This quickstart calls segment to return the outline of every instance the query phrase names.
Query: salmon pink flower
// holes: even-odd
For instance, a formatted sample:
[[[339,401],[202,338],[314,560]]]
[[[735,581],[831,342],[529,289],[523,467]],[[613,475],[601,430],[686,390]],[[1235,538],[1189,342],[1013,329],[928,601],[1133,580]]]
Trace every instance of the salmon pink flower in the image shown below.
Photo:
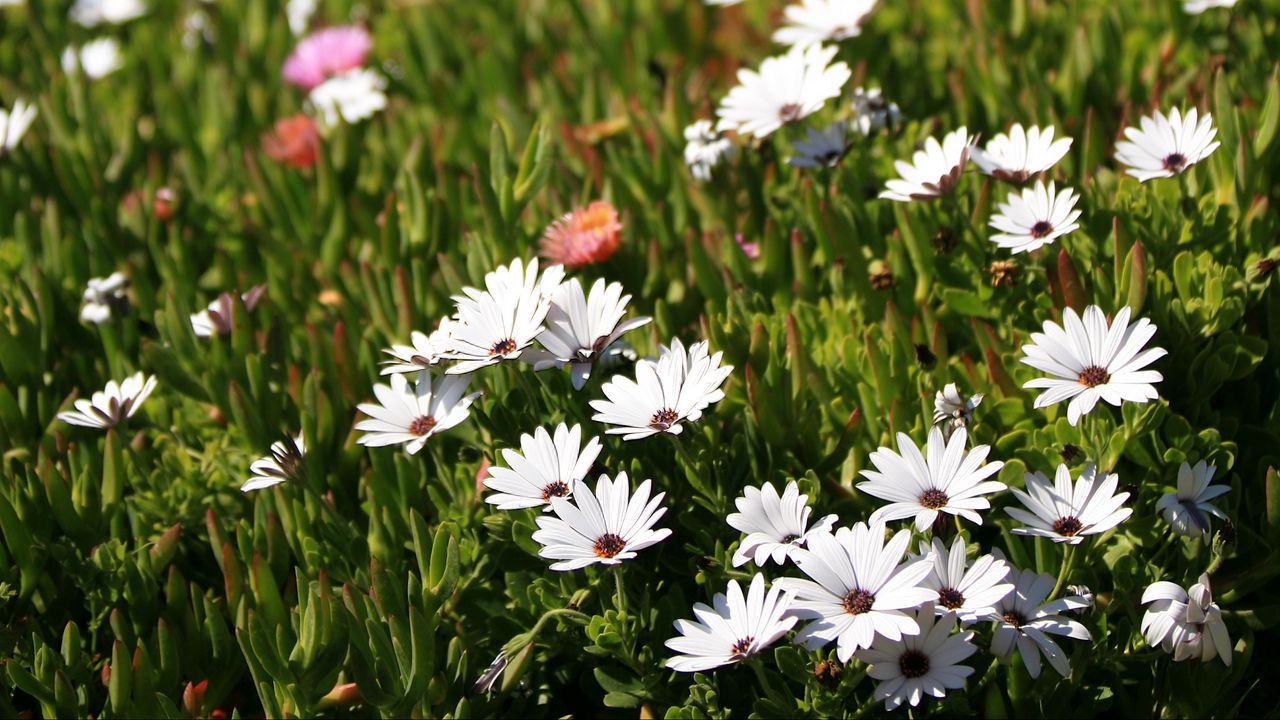
[[[303,168],[312,166],[316,162],[319,143],[319,135],[314,121],[307,115],[299,114],[277,121],[271,131],[263,134],[261,138],[261,145],[263,152],[276,161],[295,168]]]
[[[618,218],[617,210],[608,201],[594,201],[585,208],[578,208],[556,220],[547,228],[540,243],[539,255],[553,263],[572,269],[606,260],[615,252],[620,243],[622,226]]]
[[[310,91],[328,78],[362,66],[372,47],[372,39],[367,30],[359,26],[339,26],[320,30],[303,39],[285,61],[282,74],[285,80]]]

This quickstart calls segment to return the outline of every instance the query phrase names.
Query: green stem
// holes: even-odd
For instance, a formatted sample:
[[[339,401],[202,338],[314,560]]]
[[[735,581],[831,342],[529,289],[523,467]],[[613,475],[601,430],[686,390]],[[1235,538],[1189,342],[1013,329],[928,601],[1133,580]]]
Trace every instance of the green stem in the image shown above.
[[[616,590],[614,599],[615,601],[615,607],[620,615],[626,617],[626,593],[623,578],[623,571],[621,565],[614,568],[613,572]]]
[[[752,656],[746,663],[753,670],[765,696],[769,698],[777,698],[786,697],[777,692],[764,669],[762,662],[758,656]]]
[[[1074,563],[1076,547],[1067,543],[1064,547],[1064,554],[1063,559],[1054,589],[1048,598],[1051,600],[1057,598],[1065,585],[1067,578]]]

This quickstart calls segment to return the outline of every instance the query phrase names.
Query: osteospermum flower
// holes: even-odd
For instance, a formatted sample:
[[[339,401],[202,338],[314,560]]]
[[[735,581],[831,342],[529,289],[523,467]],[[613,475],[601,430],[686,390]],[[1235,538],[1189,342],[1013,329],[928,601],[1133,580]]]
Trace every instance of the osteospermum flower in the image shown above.
[[[1213,602],[1209,576],[1202,573],[1197,583],[1186,590],[1172,582],[1160,581],[1152,584],[1144,592],[1141,603],[1149,606],[1142,620],[1141,629],[1148,644],[1173,654],[1175,662],[1194,657],[1206,663],[1220,655],[1226,667],[1231,665],[1233,649],[1219,606]]]
[[[934,425],[941,427],[944,438],[949,438],[956,429],[965,428],[972,422],[974,410],[980,405],[984,398],[984,394],[975,394],[966,399],[961,395],[955,383],[949,383],[941,390],[937,392],[935,397],[933,421]]]
[[[1208,539],[1210,528],[1209,516],[1213,515],[1225,520],[1227,516],[1210,501],[1230,491],[1230,485],[1211,485],[1216,468],[1201,460],[1193,467],[1184,461],[1180,466],[1177,481],[1177,492],[1164,494],[1157,503],[1156,510],[1169,524],[1177,534],[1185,536],[1203,536]]]
[[[250,467],[252,475],[240,488],[243,493],[263,489],[301,477],[303,457],[306,451],[303,435],[299,434],[294,438],[287,437],[283,440],[275,442],[270,446],[270,454],[253,462]]]
[[[920,557],[927,560],[931,557],[932,570],[920,584],[937,592],[936,600],[938,612],[953,611],[962,622],[971,623],[994,611],[995,604],[1007,596],[1013,589],[1013,584],[1007,581],[1011,568],[1004,560],[988,554],[975,559],[972,565],[967,565],[967,547],[963,538],[957,535],[950,549],[938,538],[933,538],[931,545],[922,541],[920,545]]]
[[[1004,483],[987,480],[1004,466],[1002,460],[982,465],[990,449],[987,445],[976,446],[966,453],[967,431],[962,428],[956,430],[949,440],[944,439],[941,429],[935,426],[929,430],[926,459],[911,439],[903,433],[897,434],[898,453],[883,447],[872,453],[869,458],[877,471],[864,470],[860,473],[868,480],[857,485],[858,490],[891,502],[872,513],[872,520],[892,521],[914,516],[916,528],[922,532],[931,526],[941,512],[957,515],[980,525],[983,521],[978,511],[991,508],[985,495],[1007,489]]]
[[[880,193],[879,198],[905,202],[932,200],[950,193],[956,186],[967,163],[976,138],[971,137],[964,126],[945,136],[941,144],[933,136],[926,140],[924,148],[915,152],[910,163],[900,160],[894,162],[900,178],[887,181],[886,190]]]
[[[1186,0],[1183,4],[1184,11],[1190,14],[1200,14],[1210,9],[1219,8],[1229,8],[1234,7],[1238,0]]]
[[[608,201],[594,201],[584,208],[578,208],[562,216],[547,227],[539,244],[539,255],[550,263],[562,265],[567,269],[576,269],[585,265],[603,262],[613,255],[620,244],[622,225],[619,221],[617,210]]]
[[[858,659],[870,665],[866,674],[879,681],[874,693],[874,700],[884,700],[886,710],[894,710],[906,701],[913,707],[918,706],[926,693],[938,699],[945,697],[947,690],[963,689],[966,678],[974,672],[972,667],[958,664],[978,650],[971,642],[974,632],[966,630],[954,634],[956,617],[945,611],[935,620],[934,603],[926,603],[912,614],[919,627],[919,635],[907,635],[895,640],[882,637],[876,639],[871,647],[857,651]]]
[[[1127,173],[1142,182],[1157,178],[1171,177],[1180,174],[1212,153],[1221,144],[1214,140],[1216,133],[1209,112],[1199,117],[1197,109],[1192,108],[1184,115],[1177,107],[1166,116],[1157,110],[1154,115],[1141,118],[1139,128],[1127,127],[1124,132],[1127,140],[1116,143],[1116,159],[1128,167]]]
[[[1035,125],[1025,130],[1021,124],[1016,124],[1006,133],[998,134],[982,148],[973,148],[972,159],[983,173],[1007,182],[1022,184],[1052,168],[1066,155],[1072,144],[1072,138],[1054,139],[1055,129],[1052,125],[1042,129]]]
[[[876,6],[878,0],[800,0],[785,9],[786,24],[774,33],[773,41],[782,44],[805,47],[830,41],[837,42],[861,34],[861,27]]]
[[[673,625],[680,636],[666,640],[665,646],[679,654],[667,660],[666,667],[679,672],[700,672],[746,660],[769,647],[795,625],[797,618],[786,614],[792,597],[776,584],[766,594],[764,576],[756,572],[745,597],[737,580],[730,580],[726,593],[716,593],[711,606],[696,602],[692,609],[697,620],[676,620]]]
[[[820,519],[810,527],[809,520],[812,508],[807,505],[808,496],[799,493],[798,483],[791,481],[786,485],[781,497],[771,483],[765,483],[759,488],[748,486],[734,502],[738,511],[727,516],[726,521],[730,526],[746,535],[731,560],[735,568],[751,561],[762,567],[771,559],[774,563],[781,564],[797,550],[804,547],[809,536],[818,533],[828,533],[838,518],[832,513]]]
[[[1083,625],[1060,614],[1067,611],[1089,608],[1091,604],[1081,596],[1069,596],[1046,603],[1045,601],[1055,586],[1055,578],[1047,574],[1038,574],[1031,570],[1023,570],[1010,575],[1015,587],[1013,591],[997,604],[993,613],[985,618],[995,621],[997,625],[991,644],[991,652],[1005,664],[1010,662],[1015,645],[1030,676],[1038,679],[1042,668],[1041,655],[1065,678],[1070,671],[1069,662],[1061,647],[1048,635],[1054,635],[1087,641],[1092,639],[1090,633]]]
[[[881,89],[877,88],[867,89],[860,87],[854,90],[850,105],[850,126],[862,135],[867,136],[887,128],[892,129],[901,123],[901,113],[896,103],[889,101],[883,97]]]
[[[276,121],[272,130],[262,135],[260,142],[263,152],[276,161],[295,168],[305,168],[314,165],[317,159],[320,142],[318,130],[313,119],[303,113]]]
[[[156,387],[156,378],[139,372],[118,383],[114,380],[108,382],[104,390],[93,393],[89,400],[79,399],[74,402],[75,411],[66,411],[58,413],[57,418],[69,424],[100,429],[109,429],[119,426],[133,416]]]
[[[569,365],[574,388],[579,391],[589,378],[593,367],[600,354],[623,334],[649,323],[651,319],[643,316],[623,320],[631,295],[622,295],[622,286],[617,282],[606,285],[602,278],[593,283],[589,296],[585,296],[579,281],[574,277],[560,286],[553,297],[545,322],[545,329],[536,337],[545,350],[531,352],[529,357],[537,371]]]
[[[809,47],[795,46],[786,54],[764,60],[758,71],[743,69],[738,72],[738,84],[721,102],[716,114],[720,117],[720,129],[730,129],[762,139],[786,124],[800,120],[822,108],[828,100],[838,96],[852,73],[844,62],[831,63],[838,49],[814,45]]]
[[[356,423],[355,430],[366,433],[356,441],[371,448],[404,443],[406,452],[412,455],[420,451],[431,437],[459,424],[469,416],[469,407],[482,392],[475,392],[464,396],[471,379],[467,377],[444,376],[434,381],[429,372],[420,372],[412,385],[404,375],[397,374],[390,377],[390,385],[375,385],[373,390],[379,403],[361,403],[357,409],[369,418]]]
[[[100,24],[121,24],[145,15],[147,11],[147,4],[141,0],[76,0],[70,11],[69,15],[72,21],[84,27],[94,27]]]
[[[998,203],[998,213],[991,217],[989,224],[1001,232],[990,237],[991,241],[1003,248],[1011,250],[1014,254],[1034,251],[1079,228],[1077,220],[1081,214],[1075,207],[1078,197],[1071,188],[1064,188],[1060,194],[1052,181],[1047,188],[1042,181],[1037,181],[1034,187],[1023,189],[1020,194],[1016,192],[1009,193],[1007,203]]]
[[[104,77],[122,68],[124,63],[119,43],[113,38],[101,38],[92,41],[78,48],[71,46],[65,49],[61,57],[62,69],[68,74],[74,74],[78,70],[83,71],[88,78],[96,80]]]
[[[92,278],[88,281],[87,286],[83,293],[80,314],[81,321],[96,324],[102,324],[117,315],[124,314],[128,308],[128,301],[125,291],[129,282],[123,273],[115,272],[105,278]]]
[[[193,332],[199,337],[225,336],[230,334],[233,324],[234,294],[227,292],[222,293],[203,310],[190,316]],[[265,286],[259,284],[242,295],[241,299],[246,311],[252,311],[260,301],[265,292]]]
[[[308,91],[315,88],[328,78],[362,66],[372,47],[372,38],[366,29],[360,26],[351,25],[324,28],[313,33],[300,41],[285,61],[282,71],[283,79]]]
[[[430,335],[417,331],[411,332],[411,345],[395,345],[382,351],[392,359],[383,361],[381,375],[419,372],[438,364],[445,358],[455,321],[446,317],[440,320],[438,326]]]
[[[835,640],[840,661],[847,662],[856,649],[870,647],[877,634],[893,640],[921,632],[916,619],[906,612],[936,597],[936,592],[920,584],[932,569],[931,563],[921,562],[900,563],[910,540],[910,531],[902,530],[886,543],[884,523],[874,520],[870,526],[863,523],[837,529],[834,534],[820,533],[809,536],[806,548],[795,552],[792,560],[809,579],[781,578],[776,582],[796,594],[792,613],[803,619],[813,619],[794,639],[813,651]]]
[[[806,140],[794,142],[793,147],[798,154],[787,158],[787,162],[794,167],[804,168],[833,167],[838,164],[848,150],[847,136],[848,126],[846,122],[836,122],[821,131],[806,127]]]
[[[36,117],[38,111],[36,106],[29,104],[22,100],[16,100],[11,112],[0,107],[0,155],[4,155],[17,147]]]
[[[646,478],[631,495],[626,472],[619,472],[613,481],[601,475],[594,493],[585,481],[578,485],[573,501],[560,497],[550,498],[554,516],[541,516],[535,519],[539,529],[532,536],[533,540],[543,545],[539,556],[559,561],[549,566],[552,571],[566,571],[582,568],[592,564],[616,565],[636,557],[638,551],[662,541],[672,533],[669,529],[652,529],[667,510],[660,506],[666,493],[659,493],[650,499],[651,481]]]
[[[352,124],[368,119],[385,108],[387,101],[384,91],[387,83],[386,78],[376,71],[363,68],[357,68],[330,77],[312,89],[308,97],[309,104],[318,113],[321,126],[325,128],[334,128],[341,122]]]
[[[1013,529],[1014,534],[1047,537],[1058,543],[1080,544],[1085,536],[1102,533],[1118,525],[1132,514],[1133,510],[1122,506],[1129,496],[1127,492],[1117,494],[1118,476],[1114,473],[1106,475],[1099,483],[1095,464],[1089,463],[1073,486],[1068,465],[1060,464],[1057,469],[1053,486],[1040,472],[1025,474],[1026,492],[1013,487],[1012,492],[1027,509],[1006,507],[1004,511],[1027,526]]]
[[[722,162],[732,157],[736,151],[731,141],[715,129],[710,120],[698,120],[686,127],[683,134],[686,142],[683,157],[686,165],[695,179],[705,182],[710,180],[712,170]]]
[[[520,436],[521,452],[510,449],[502,449],[501,456],[509,467],[490,466],[484,485],[494,492],[486,497],[485,501],[501,510],[508,510],[542,506],[549,513],[551,497],[568,498],[590,470],[602,448],[599,439],[593,437],[583,447],[581,427],[575,424],[571,429],[561,422],[555,429],[554,437],[544,428],[538,427],[533,436],[526,434]]]
[[[1092,305],[1085,309],[1083,319],[1070,307],[1064,309],[1062,326],[1045,320],[1042,333],[1031,333],[1032,344],[1024,345],[1022,362],[1053,376],[1034,379],[1024,384],[1024,388],[1046,389],[1035,401],[1033,407],[1044,408],[1069,399],[1067,418],[1071,425],[1076,425],[1082,415],[1089,413],[1100,399],[1117,407],[1124,401],[1140,403],[1159,398],[1153,384],[1164,379],[1158,371],[1143,369],[1167,353],[1163,348],[1143,349],[1158,329],[1145,318],[1129,325],[1130,309],[1123,307],[1109,325],[1100,307]]]
[[[526,265],[518,257],[508,266],[503,266],[485,276],[485,290],[463,287],[463,294],[453,298],[457,304],[456,322],[452,327],[445,351],[446,358],[459,361],[446,372],[450,374],[467,373],[499,362],[517,359],[544,329],[543,323],[550,308],[552,295],[559,286],[563,271],[559,266],[550,267],[540,278],[536,258]]]
[[[647,359],[637,363],[635,380],[623,377],[615,377],[601,387],[607,399],[591,401],[590,406],[597,411],[592,420],[616,426],[607,430],[607,434],[622,434],[625,440],[641,439],[660,432],[679,434],[683,431],[682,423],[699,420],[705,408],[723,398],[724,394],[720,387],[734,367],[720,365],[722,353],[718,352],[709,356],[707,341],[695,342],[687,351],[677,337],[669,348],[660,346],[660,356],[656,361]]]

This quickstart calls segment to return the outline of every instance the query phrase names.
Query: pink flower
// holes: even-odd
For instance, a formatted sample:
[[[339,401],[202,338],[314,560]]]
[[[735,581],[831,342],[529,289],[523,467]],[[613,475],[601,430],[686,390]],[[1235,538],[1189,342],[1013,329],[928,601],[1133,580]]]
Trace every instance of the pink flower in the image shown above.
[[[315,163],[320,140],[314,121],[308,116],[299,114],[277,121],[272,130],[262,136],[261,141],[262,150],[271,158],[292,167],[299,168],[309,167]]]
[[[360,26],[337,26],[317,31],[300,41],[285,62],[282,73],[285,80],[309,91],[329,77],[362,66],[372,47],[372,39],[367,30]]]
[[[758,242],[746,242],[742,234],[735,234],[735,242],[746,256],[752,260],[758,259],[760,254],[760,247]]]
[[[553,264],[561,264],[569,269],[604,261],[615,252],[620,243],[622,226],[619,221],[617,210],[607,201],[594,201],[585,208],[578,208],[556,220],[547,228],[540,244],[539,254]]]

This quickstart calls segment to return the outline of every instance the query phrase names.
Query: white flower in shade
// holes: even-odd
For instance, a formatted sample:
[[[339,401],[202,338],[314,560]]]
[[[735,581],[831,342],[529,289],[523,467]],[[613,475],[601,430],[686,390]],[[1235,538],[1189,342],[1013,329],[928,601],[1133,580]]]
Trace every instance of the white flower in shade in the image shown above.
[[[32,124],[38,112],[36,106],[28,104],[22,100],[16,100],[11,112],[0,107],[0,155],[3,155],[15,149]]]
[[[554,516],[546,515],[536,518],[538,529],[531,538],[543,546],[539,553],[542,557],[559,561],[549,566],[552,571],[570,571],[593,564],[616,565],[636,557],[637,551],[651,546],[667,538],[672,532],[668,529],[652,529],[667,510],[660,505],[666,493],[659,493],[650,499],[651,481],[646,478],[631,495],[627,474],[620,471],[613,481],[602,474],[593,493],[586,482],[581,482],[575,490],[573,502],[559,496],[550,499]]]
[[[1010,662],[1015,645],[1030,676],[1038,679],[1042,666],[1041,655],[1064,677],[1070,673],[1069,661],[1059,645],[1049,635],[1056,635],[1079,640],[1092,640],[1091,635],[1083,625],[1060,614],[1065,611],[1083,609],[1092,606],[1084,597],[1069,596],[1046,603],[1046,599],[1055,586],[1055,578],[1047,574],[1038,574],[1031,570],[1023,570],[1010,575],[1015,587],[1013,591],[997,604],[993,613],[986,618],[995,621],[997,625],[991,644],[991,652],[1004,663]]]
[[[100,24],[121,24],[145,15],[147,11],[147,5],[140,0],[76,0],[70,11],[70,17],[72,21],[84,27],[94,27]]]
[[[119,43],[114,38],[102,38],[90,42],[79,48],[72,46],[65,49],[61,58],[62,69],[68,74],[72,74],[81,69],[88,78],[96,80],[104,77],[122,68],[124,63]]]
[[[670,348],[661,345],[659,359],[643,359],[636,364],[636,379],[615,377],[601,387],[607,399],[590,401],[590,405],[596,411],[593,420],[615,426],[607,430],[607,434],[622,434],[625,440],[640,439],[662,432],[678,435],[683,431],[682,423],[697,421],[705,408],[725,397],[721,387],[734,366],[721,366],[722,353],[709,354],[707,341],[695,342],[687,351],[679,339],[673,338]]]
[[[773,34],[774,42],[794,46],[811,46],[830,41],[837,42],[861,34],[861,26],[876,7],[877,0],[800,0],[785,9],[786,24]]]
[[[851,113],[850,126],[862,135],[867,136],[886,128],[892,129],[901,123],[901,113],[896,103],[886,100],[879,88],[866,89],[859,87],[854,92],[850,107]]]
[[[1238,0],[1186,0],[1183,4],[1184,11],[1190,14],[1200,14],[1210,9],[1219,8],[1230,8],[1235,6]]]
[[[982,148],[974,148],[972,157],[974,162],[983,173],[1007,182],[1022,184],[1050,169],[1065,157],[1072,144],[1072,138],[1054,139],[1055,128],[1051,126],[1042,129],[1037,126],[1024,129],[1021,124],[1016,124],[1006,133],[998,134]]]
[[[743,0],[704,0],[704,4],[711,6],[718,6],[725,7],[740,4]]]
[[[807,505],[808,496],[800,494],[797,482],[791,481],[786,486],[781,496],[770,482],[759,488],[748,486],[735,501],[738,512],[727,515],[727,524],[747,535],[731,559],[735,568],[752,561],[761,567],[771,560],[780,565],[797,550],[804,547],[808,536],[817,533],[828,533],[837,520],[837,515],[826,515],[809,528],[809,520],[812,508]]]
[[[1154,115],[1141,118],[1139,128],[1127,127],[1124,132],[1127,140],[1116,143],[1116,160],[1128,166],[1127,173],[1142,182],[1157,178],[1167,178],[1180,174],[1212,153],[1221,144],[1214,140],[1216,133],[1209,112],[1199,117],[1197,109],[1192,108],[1184,115],[1177,107],[1166,116],[1157,110]]]
[[[1207,663],[1219,655],[1227,666],[1231,666],[1233,647],[1219,607],[1212,599],[1209,575],[1201,574],[1198,582],[1186,590],[1172,582],[1160,581],[1152,584],[1144,592],[1141,603],[1149,606],[1142,620],[1141,629],[1148,644],[1153,647],[1160,647],[1173,655],[1176,662],[1195,657]]]
[[[286,7],[286,13],[289,27],[292,34],[297,35],[304,35],[316,10],[317,0],[288,0]]]
[[[932,572],[920,583],[938,593],[935,599],[939,612],[954,611],[962,622],[971,623],[994,612],[994,606],[1011,592],[1014,586],[1009,582],[1010,566],[1002,559],[989,555],[980,556],[971,565],[967,565],[967,547],[963,538],[957,535],[949,551],[940,539],[934,538],[931,545],[922,541],[920,545],[921,558],[932,556]]]
[[[894,162],[900,178],[887,181],[886,190],[880,193],[879,198],[905,202],[933,200],[949,193],[955,188],[969,159],[976,138],[971,137],[964,126],[945,136],[941,144],[933,136],[926,140],[924,148],[915,152],[910,163],[900,160]]]
[[[971,643],[974,633],[968,629],[952,635],[956,620],[955,616],[945,611],[936,619],[933,603],[926,603],[913,613],[920,634],[904,636],[898,639],[877,638],[871,647],[857,651],[858,659],[870,665],[866,674],[879,681],[873,699],[884,700],[886,710],[894,710],[905,702],[917,707],[926,694],[939,698],[945,697],[946,691],[964,688],[966,678],[974,672],[973,668],[959,663],[974,654],[978,649]]]
[[[1076,425],[1081,416],[1090,413],[1100,399],[1118,407],[1124,401],[1142,403],[1159,398],[1153,384],[1164,379],[1158,371],[1143,369],[1167,353],[1161,348],[1143,349],[1158,329],[1145,318],[1130,324],[1130,308],[1123,307],[1109,325],[1100,307],[1092,305],[1085,309],[1083,319],[1070,307],[1063,310],[1063,326],[1048,320],[1043,325],[1043,332],[1031,334],[1032,344],[1022,346],[1023,363],[1054,376],[1034,379],[1024,384],[1023,388],[1047,390],[1034,401],[1035,408],[1044,408],[1070,399],[1067,415],[1070,425]]]
[[[542,506],[549,513],[551,497],[567,498],[572,496],[580,481],[586,476],[602,449],[599,439],[593,437],[583,447],[581,427],[575,424],[571,429],[561,422],[555,429],[553,437],[545,428],[539,427],[532,436],[527,434],[520,435],[521,452],[505,448],[500,454],[509,467],[490,466],[484,485],[494,492],[485,498],[486,502],[495,505],[501,511]]]
[[[844,62],[830,63],[838,50],[834,47],[813,46],[795,46],[786,54],[764,60],[758,71],[743,69],[738,72],[738,83],[721,102],[717,112],[720,130],[732,129],[740,133],[764,139],[785,124],[800,120],[821,109],[828,100],[837,96],[852,74]]]
[[[927,443],[927,459],[908,436],[902,433],[897,434],[898,453],[883,447],[872,453],[869,458],[877,471],[864,470],[860,473],[868,480],[857,485],[860,491],[891,502],[873,513],[871,519],[885,522],[914,517],[916,528],[923,532],[931,526],[941,512],[957,515],[980,525],[983,521],[978,511],[991,508],[985,495],[1007,489],[1004,483],[987,480],[1004,466],[1002,460],[982,465],[990,450],[988,445],[976,446],[966,453],[967,430],[958,428],[947,441],[937,425],[929,431]]]
[[[269,487],[296,479],[301,476],[303,457],[306,451],[303,435],[299,434],[296,438],[288,438],[273,443],[270,447],[270,454],[253,462],[250,467],[252,475],[240,488],[242,492],[249,492]]]
[[[58,413],[57,418],[69,424],[85,427],[104,429],[110,429],[122,424],[135,414],[156,387],[156,378],[139,372],[118,383],[114,380],[108,382],[104,390],[93,393],[89,400],[79,399],[74,402],[75,411],[66,411]]]
[[[697,602],[693,607],[696,621],[678,620],[673,624],[680,636],[667,640],[664,644],[678,655],[666,661],[667,667],[678,672],[700,672],[746,660],[769,647],[795,625],[797,618],[786,615],[792,596],[776,584],[766,594],[764,576],[756,572],[745,597],[738,582],[730,579],[726,594],[716,593],[712,606]]]
[[[1060,194],[1052,181],[1047,188],[1042,181],[1037,181],[1034,187],[1022,189],[1021,194],[1014,192],[1009,193],[1007,203],[998,203],[998,213],[991,217],[989,225],[1001,232],[989,238],[995,244],[1016,254],[1036,250],[1077,229],[1081,211],[1075,209],[1078,197],[1071,188],[1064,188]]]
[[[387,103],[387,98],[384,92],[387,84],[386,78],[376,71],[365,68],[355,68],[330,77],[310,91],[308,101],[317,113],[321,125],[326,128],[336,127],[340,122],[355,124],[371,117],[384,109]]]
[[[420,372],[412,385],[401,373],[390,376],[390,386],[378,384],[373,387],[378,404],[366,403],[358,404],[358,410],[368,417],[356,424],[355,429],[366,433],[357,440],[359,444],[371,447],[404,444],[408,454],[417,454],[432,436],[458,425],[469,416],[469,408],[480,392],[464,395],[469,385],[470,377],[445,376],[434,381],[429,372]]]
[[[1163,494],[1156,506],[1156,511],[1163,516],[1177,534],[1185,536],[1203,536],[1207,541],[1210,529],[1209,514],[1225,520],[1227,516],[1210,501],[1230,491],[1230,485],[1210,485],[1217,468],[1201,460],[1193,467],[1184,461],[1179,468],[1176,492]]]
[[[539,278],[537,258],[525,265],[518,257],[508,266],[503,266],[485,276],[485,290],[463,288],[463,295],[453,297],[457,305],[457,315],[445,351],[446,358],[460,361],[448,370],[449,374],[468,373],[499,362],[518,359],[544,329],[543,323],[550,308],[552,295],[559,286],[563,273],[561,266],[552,266]]]
[[[1058,543],[1080,544],[1085,536],[1102,533],[1118,525],[1132,514],[1133,510],[1122,506],[1129,496],[1127,492],[1117,494],[1118,476],[1114,473],[1106,475],[1099,482],[1095,465],[1091,463],[1085,467],[1077,481],[1073,485],[1068,467],[1064,464],[1058,465],[1052,486],[1044,475],[1038,472],[1025,474],[1027,493],[1013,487],[1012,492],[1027,509],[1006,507],[1004,511],[1027,526],[1013,529],[1014,534],[1047,537]]]
[[[943,390],[938,391],[935,397],[933,421],[934,425],[942,427],[944,437],[949,438],[956,429],[965,428],[972,422],[974,410],[979,406],[984,398],[984,394],[976,394],[966,399],[961,395],[955,383],[948,383]]]
[[[536,337],[545,350],[529,352],[527,356],[537,371],[569,365],[572,382],[575,389],[580,390],[589,378],[594,364],[604,350],[625,333],[649,323],[651,319],[643,316],[623,320],[631,296],[622,294],[622,284],[614,282],[607,285],[603,279],[597,279],[586,296],[578,279],[574,278],[561,284],[553,296],[545,321],[545,329]]]
[[[189,316],[194,334],[199,337],[206,338],[216,335],[221,336],[229,335],[233,328],[234,306],[234,294],[225,291],[209,304],[206,309]],[[246,311],[252,311],[260,301],[265,292],[265,285],[258,285],[240,296]]]
[[[91,278],[83,292],[80,318],[82,322],[97,324],[105,323],[115,315],[127,312],[128,300],[125,291],[129,282],[123,273],[115,272],[105,278]]]
[[[736,151],[732,142],[715,129],[710,120],[698,120],[685,128],[684,133],[686,144],[684,150],[684,162],[695,179],[705,182],[710,180],[712,170],[722,162],[732,158]]]
[[[809,579],[781,578],[776,583],[796,593],[792,613],[803,619],[814,619],[794,639],[813,651],[835,640],[840,661],[847,662],[856,649],[870,647],[876,635],[895,640],[920,633],[918,623],[907,611],[935,598],[935,591],[920,584],[933,568],[931,563],[919,561],[900,564],[910,540],[910,531],[902,530],[886,543],[884,523],[874,521],[870,526],[859,522],[851,528],[838,528],[834,534],[818,533],[808,537],[807,548],[794,552],[793,561]]]
[[[395,345],[382,351],[392,358],[382,362],[383,367],[379,374],[384,375],[419,372],[435,365],[445,358],[445,352],[449,342],[454,322],[451,318],[441,318],[438,326],[430,335],[417,331],[411,333],[411,345]]]
[[[848,150],[847,136],[848,126],[846,122],[835,122],[822,131],[806,127],[806,141],[796,141],[793,146],[798,155],[789,157],[786,161],[792,166],[802,168],[833,167],[837,165]]]

